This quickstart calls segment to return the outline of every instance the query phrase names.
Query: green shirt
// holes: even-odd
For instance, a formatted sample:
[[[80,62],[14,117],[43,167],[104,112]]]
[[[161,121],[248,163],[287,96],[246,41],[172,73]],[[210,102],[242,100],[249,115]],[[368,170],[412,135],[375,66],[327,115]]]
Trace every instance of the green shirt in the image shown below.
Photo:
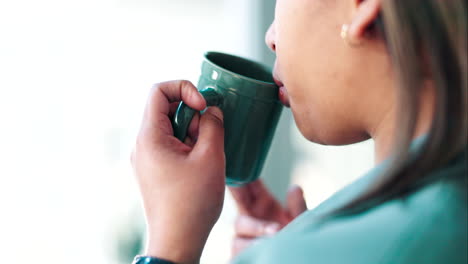
[[[390,200],[362,213],[320,221],[318,216],[340,207],[364,191],[382,171],[383,165],[377,167],[355,182],[334,195],[315,209],[306,211],[273,237],[261,240],[240,254],[232,263],[237,264],[297,264],[308,263],[331,264],[335,263],[368,264],[381,263],[402,264],[433,263],[468,264],[467,225],[467,183],[466,152],[444,168],[432,173],[433,181],[404,198]]]

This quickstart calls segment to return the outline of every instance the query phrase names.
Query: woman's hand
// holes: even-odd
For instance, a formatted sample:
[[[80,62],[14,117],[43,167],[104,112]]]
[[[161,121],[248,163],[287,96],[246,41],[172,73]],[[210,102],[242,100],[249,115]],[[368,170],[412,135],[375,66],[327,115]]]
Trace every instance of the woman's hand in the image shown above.
[[[198,263],[206,240],[213,226],[221,213],[225,189],[225,167],[223,117],[221,111],[217,108],[210,108],[199,118],[193,120],[189,133],[193,139],[194,144],[184,144],[174,137],[170,117],[175,112],[178,102],[182,100],[189,106],[197,110],[203,110],[206,106],[205,100],[193,85],[187,81],[173,81],[155,85],[150,94],[135,149],[132,155],[132,162],[142,196],[148,227],[148,242],[146,255],[162,258],[178,263]]]
[[[287,207],[285,208],[276,200],[263,184],[261,180],[256,181],[241,187],[231,187],[230,190],[236,202],[239,212],[235,225],[235,235],[232,246],[232,255],[235,256],[254,242],[260,237],[266,236],[270,236],[274,234],[307,209],[306,203],[303,197],[303,193],[301,188],[297,186],[293,186],[288,192],[287,197]]]

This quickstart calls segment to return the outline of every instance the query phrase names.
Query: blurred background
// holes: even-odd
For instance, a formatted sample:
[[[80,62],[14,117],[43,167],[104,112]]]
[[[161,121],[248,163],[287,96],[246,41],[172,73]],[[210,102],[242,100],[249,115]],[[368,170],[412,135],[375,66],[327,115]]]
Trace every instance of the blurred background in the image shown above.
[[[274,17],[275,0],[86,0],[78,1],[56,0],[0,0],[0,263],[107,263],[111,264],[130,263],[134,255],[142,249],[144,241],[144,224],[138,192],[129,162],[129,158],[148,92],[153,83],[174,79],[188,79],[196,83],[203,53],[208,50],[224,51],[247,57],[272,65],[275,57],[264,45],[264,34]],[[372,143],[368,142],[346,147],[326,147],[306,142],[296,128],[288,109],[283,114],[262,176],[278,198],[283,200],[288,186],[294,183],[304,188],[309,209],[313,207],[373,166]],[[230,256],[230,244],[236,212],[234,204],[228,194],[222,216],[211,234],[202,259],[202,264],[227,263]]]

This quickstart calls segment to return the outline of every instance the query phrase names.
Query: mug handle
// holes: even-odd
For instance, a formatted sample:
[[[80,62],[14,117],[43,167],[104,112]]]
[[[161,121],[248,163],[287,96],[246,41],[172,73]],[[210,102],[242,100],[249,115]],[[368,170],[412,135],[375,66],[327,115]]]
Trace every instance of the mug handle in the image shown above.
[[[174,133],[174,136],[183,142],[186,138],[189,126],[195,114],[196,110],[193,109],[187,106],[184,102],[180,102],[180,103],[175,113],[172,121],[172,125]],[[207,104],[207,107],[212,106],[219,106],[222,104],[223,98],[221,94],[217,92],[214,88],[209,87],[199,91],[205,99]]]

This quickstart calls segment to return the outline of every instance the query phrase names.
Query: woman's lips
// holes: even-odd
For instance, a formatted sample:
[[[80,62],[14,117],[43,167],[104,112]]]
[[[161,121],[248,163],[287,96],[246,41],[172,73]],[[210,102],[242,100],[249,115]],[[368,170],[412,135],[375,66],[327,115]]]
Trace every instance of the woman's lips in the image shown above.
[[[284,106],[289,107],[290,107],[289,99],[287,90],[283,83],[278,79],[276,78],[274,78],[275,83],[279,86],[279,90],[278,95],[280,101]]]
[[[279,99],[282,104],[287,107],[290,107],[289,99],[288,95],[287,90],[284,86],[281,86],[279,89]]]

